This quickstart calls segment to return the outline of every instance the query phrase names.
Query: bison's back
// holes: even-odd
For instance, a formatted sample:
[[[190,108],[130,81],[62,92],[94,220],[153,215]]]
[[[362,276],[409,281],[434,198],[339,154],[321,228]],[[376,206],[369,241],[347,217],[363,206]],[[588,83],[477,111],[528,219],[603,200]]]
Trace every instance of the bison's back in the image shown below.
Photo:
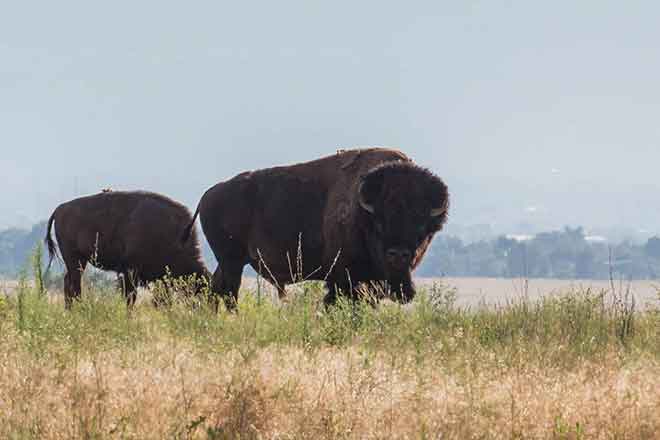
[[[144,192],[106,192],[100,194],[76,199],[61,205],[56,212],[56,233],[62,253],[77,254],[81,256],[92,255],[92,263],[105,269],[120,271],[137,268],[149,278],[148,274],[162,273],[165,266],[177,266],[177,260],[198,259],[199,252],[196,237],[183,244],[178,239],[182,231],[192,218],[189,211],[182,205],[166,197],[154,193]]]

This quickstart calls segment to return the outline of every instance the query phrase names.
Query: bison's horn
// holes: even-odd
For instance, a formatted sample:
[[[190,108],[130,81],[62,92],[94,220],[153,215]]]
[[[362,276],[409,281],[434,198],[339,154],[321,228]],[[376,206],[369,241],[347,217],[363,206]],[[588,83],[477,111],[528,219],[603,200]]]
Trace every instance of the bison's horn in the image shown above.
[[[432,217],[437,217],[442,215],[446,213],[447,212],[447,208],[446,207],[442,207],[440,208],[436,208],[431,210],[430,215]]]
[[[358,191],[359,202],[361,207],[372,214],[374,214],[375,210],[373,206],[368,203],[364,200],[362,189],[363,185],[361,181]]]

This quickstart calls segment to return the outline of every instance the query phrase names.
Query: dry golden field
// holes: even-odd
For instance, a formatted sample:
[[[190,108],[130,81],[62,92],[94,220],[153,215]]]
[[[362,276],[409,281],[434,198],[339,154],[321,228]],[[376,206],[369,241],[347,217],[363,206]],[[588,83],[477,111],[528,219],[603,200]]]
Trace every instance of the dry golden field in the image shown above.
[[[287,302],[258,301],[258,295],[244,295],[237,314],[213,313],[203,304],[178,301],[169,308],[156,309],[145,299],[129,314],[119,296],[103,289],[88,288],[83,301],[70,313],[63,310],[61,296],[43,296],[28,284],[0,301],[0,438],[119,438],[280,439],[447,438],[660,439],[660,316],[657,312],[658,296],[648,296],[655,305],[636,311],[616,292],[605,297],[589,289],[571,288],[537,300],[517,295],[492,307],[479,307],[479,300],[461,300],[461,284],[456,297],[450,287],[423,288],[420,297],[406,308],[388,302],[376,308],[345,302],[327,312],[320,304],[322,289],[315,283],[291,287]],[[510,282],[491,280],[483,284],[485,294]],[[468,280],[463,286],[478,288],[480,282]],[[245,288],[255,294],[249,280]],[[507,289],[497,293],[502,300]]]

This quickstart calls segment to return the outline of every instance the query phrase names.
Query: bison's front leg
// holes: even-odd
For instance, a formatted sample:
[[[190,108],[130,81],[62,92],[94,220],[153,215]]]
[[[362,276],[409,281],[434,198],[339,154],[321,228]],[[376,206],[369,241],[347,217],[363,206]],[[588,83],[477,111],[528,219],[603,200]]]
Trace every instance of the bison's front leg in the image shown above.
[[[326,280],[327,293],[323,300],[325,308],[335,305],[339,297],[342,296],[352,299],[354,302],[358,297],[358,293],[356,290],[356,286],[353,286],[349,280],[335,280]]]
[[[389,292],[391,299],[400,303],[405,304],[411,302],[414,298],[416,294],[416,290],[410,274],[407,275],[398,279],[393,280],[389,282]]]

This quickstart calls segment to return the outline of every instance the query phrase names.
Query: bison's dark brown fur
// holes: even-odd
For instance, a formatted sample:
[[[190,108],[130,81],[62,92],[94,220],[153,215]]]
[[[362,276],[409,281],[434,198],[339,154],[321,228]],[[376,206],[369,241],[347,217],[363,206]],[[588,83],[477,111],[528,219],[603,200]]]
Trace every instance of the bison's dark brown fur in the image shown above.
[[[201,199],[195,217],[199,214],[203,230],[219,264],[212,281],[212,291],[224,295],[228,306],[232,306],[237,297],[244,265],[249,264],[278,287],[282,295],[285,285],[302,279],[325,280],[329,291],[325,299],[327,304],[334,304],[338,292],[352,292],[359,283],[371,281],[386,281],[397,300],[410,301],[415,294],[410,273],[420,262],[434,234],[441,229],[446,220],[448,207],[448,191],[441,179],[415,164],[400,151],[372,147],[372,149],[342,151],[334,155],[310,162],[244,173],[210,188]]]
[[[54,222],[56,238],[66,269],[64,281],[65,303],[68,309],[81,292],[81,275],[88,263],[105,270],[114,271],[123,276],[124,293],[129,306],[135,302],[137,287],[162,277],[169,271],[173,277],[188,275],[206,276],[207,272],[203,263],[196,234],[192,230],[192,239],[183,244],[179,239],[181,233],[192,220],[192,216],[186,207],[162,195],[146,192],[103,191],[99,194],[75,199],[58,206],[50,218],[45,241],[50,255],[51,262],[57,251],[57,247],[51,236],[51,230]]]

